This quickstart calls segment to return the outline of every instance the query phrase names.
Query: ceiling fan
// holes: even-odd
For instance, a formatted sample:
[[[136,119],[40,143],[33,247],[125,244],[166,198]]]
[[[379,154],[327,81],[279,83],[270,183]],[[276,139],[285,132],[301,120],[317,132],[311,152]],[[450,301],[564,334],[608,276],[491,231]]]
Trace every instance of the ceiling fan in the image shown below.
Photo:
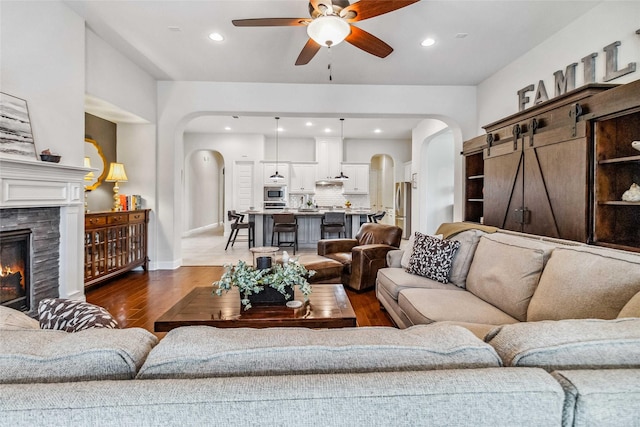
[[[393,50],[388,44],[364,30],[350,24],[375,17],[410,5],[420,0],[361,0],[352,4],[347,0],[309,0],[309,7],[310,18],[265,18],[232,20],[233,26],[244,27],[285,26],[306,26],[309,39],[303,48],[296,61],[295,65],[305,65],[312,59],[322,46],[331,47],[345,40],[349,43],[373,55],[383,58],[389,55]]]

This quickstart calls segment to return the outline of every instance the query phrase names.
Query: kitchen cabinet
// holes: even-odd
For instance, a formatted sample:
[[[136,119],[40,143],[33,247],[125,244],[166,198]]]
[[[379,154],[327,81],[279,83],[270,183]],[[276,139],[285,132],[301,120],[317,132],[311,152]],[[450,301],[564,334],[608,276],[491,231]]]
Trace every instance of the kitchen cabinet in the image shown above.
[[[319,180],[329,179],[332,180],[341,173],[340,165],[342,161],[343,149],[342,139],[335,137],[317,137],[316,142],[317,178]]]
[[[369,174],[370,164],[354,164],[342,163],[342,172],[350,178],[343,182],[343,194],[369,194]]]
[[[290,169],[290,181],[289,194],[314,194],[315,192],[316,173],[317,165],[314,163],[292,163]]]
[[[85,214],[85,230],[84,237],[85,257],[84,282],[86,288],[92,286],[140,266],[147,270],[149,260],[147,256],[147,225],[149,221],[149,209],[130,211]]]
[[[263,162],[263,184],[267,186],[274,185],[289,185],[290,181],[290,177],[289,162]],[[277,171],[284,177],[285,180],[275,181],[269,177]]]

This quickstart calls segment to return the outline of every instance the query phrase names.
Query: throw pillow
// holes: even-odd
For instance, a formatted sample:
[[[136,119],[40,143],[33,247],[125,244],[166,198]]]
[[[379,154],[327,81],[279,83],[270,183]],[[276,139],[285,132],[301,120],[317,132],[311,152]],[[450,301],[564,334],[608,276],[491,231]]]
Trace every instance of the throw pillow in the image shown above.
[[[414,232],[410,237],[407,245],[405,250],[403,251],[401,259],[401,267],[407,270],[409,267],[410,260],[414,250],[415,240],[415,234],[418,232]],[[440,239],[444,238],[442,234],[438,234],[436,235],[432,235],[432,237]]]
[[[87,329],[94,328],[100,328],[119,329],[118,322],[111,315],[108,311],[101,307],[81,301],[53,298],[47,298],[40,301],[38,309],[39,319],[41,329],[51,329],[60,330],[68,332],[76,332]]]
[[[30,317],[26,314],[20,311],[4,306],[0,306],[0,330],[14,330],[35,329],[39,329],[39,324],[37,320]]]
[[[448,283],[451,268],[454,255],[460,246],[460,242],[456,241],[443,240],[416,232],[414,248],[407,271],[412,274],[416,274],[443,283]]]

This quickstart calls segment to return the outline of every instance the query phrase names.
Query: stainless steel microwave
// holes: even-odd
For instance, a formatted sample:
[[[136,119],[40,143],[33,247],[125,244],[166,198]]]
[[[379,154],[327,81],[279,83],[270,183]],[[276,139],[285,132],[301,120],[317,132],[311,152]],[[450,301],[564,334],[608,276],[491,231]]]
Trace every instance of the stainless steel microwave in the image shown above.
[[[286,197],[287,187],[285,186],[264,186],[264,201],[285,201]]]

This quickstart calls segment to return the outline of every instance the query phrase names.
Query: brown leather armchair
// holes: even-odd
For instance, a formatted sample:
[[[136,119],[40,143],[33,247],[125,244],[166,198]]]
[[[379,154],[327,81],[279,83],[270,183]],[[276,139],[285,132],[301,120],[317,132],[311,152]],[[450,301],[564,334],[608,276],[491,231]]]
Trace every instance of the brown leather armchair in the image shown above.
[[[402,234],[402,229],[396,226],[376,223],[364,223],[356,235],[354,239],[324,239],[317,242],[318,254],[343,263],[342,280],[343,284],[355,290],[364,290],[374,287],[377,271],[386,266],[386,254],[391,250],[399,248]]]

